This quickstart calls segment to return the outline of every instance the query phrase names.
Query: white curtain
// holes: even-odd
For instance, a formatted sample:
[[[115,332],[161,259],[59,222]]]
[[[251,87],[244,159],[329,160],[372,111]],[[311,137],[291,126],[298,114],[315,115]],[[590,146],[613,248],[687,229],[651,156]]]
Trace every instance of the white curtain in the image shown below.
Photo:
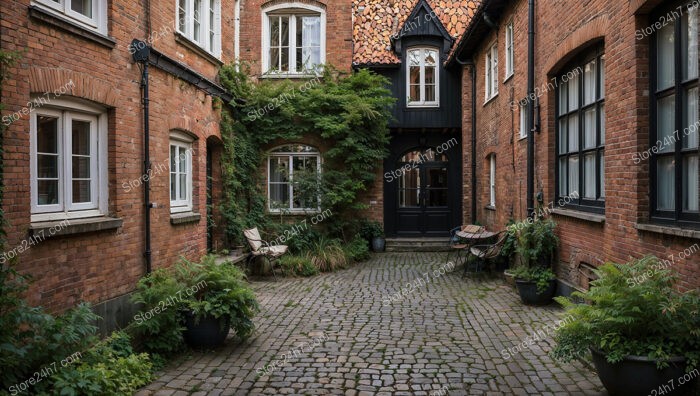
[[[302,17],[302,67],[306,69],[311,69],[320,63],[320,52],[321,28],[320,17],[315,16],[313,17]]]

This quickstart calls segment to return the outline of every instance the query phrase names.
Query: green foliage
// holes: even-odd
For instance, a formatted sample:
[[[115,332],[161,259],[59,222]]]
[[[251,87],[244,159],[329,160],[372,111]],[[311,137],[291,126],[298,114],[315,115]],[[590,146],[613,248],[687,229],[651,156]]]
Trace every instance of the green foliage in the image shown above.
[[[232,327],[240,338],[248,338],[255,328],[252,319],[259,309],[254,293],[246,283],[244,274],[239,268],[229,263],[216,264],[214,256],[204,256],[200,264],[183,259],[171,268],[157,270],[140,280],[132,297],[133,301],[142,304],[141,312],[136,316],[136,331],[143,337],[145,347],[151,351],[167,354],[181,349],[184,345],[182,334],[184,320],[183,311],[191,311],[198,320],[205,316],[211,316],[215,318],[228,317]]]
[[[547,290],[552,280],[556,279],[556,275],[550,268],[538,266],[533,267],[521,266],[517,266],[510,271],[516,279],[531,282],[535,282],[537,286],[537,292],[541,294]]]
[[[348,243],[344,245],[343,249],[345,254],[349,261],[358,262],[366,260],[370,258],[369,245],[367,241],[363,237],[358,234]]]
[[[220,77],[223,86],[244,102],[232,102],[233,112],[223,116],[221,129],[225,147],[223,159],[225,200],[222,209],[227,224],[226,233],[230,243],[243,243],[242,229],[258,226],[261,230],[269,225],[266,213],[266,197],[261,185],[259,169],[266,157],[264,150],[274,141],[300,142],[309,138],[330,148],[323,153],[323,167],[320,181],[317,175],[296,175],[294,182],[299,186],[301,195],[313,196],[320,192],[322,207],[333,211],[336,224],[343,224],[354,217],[354,211],[365,207],[358,196],[374,182],[378,168],[387,154],[389,135],[387,125],[390,118],[390,106],[395,102],[387,88],[388,80],[365,69],[342,77],[329,65],[318,79],[298,82],[265,80],[257,83],[250,80],[248,65],[240,65],[240,70],[232,65],[221,68]]]
[[[516,227],[514,227],[515,221],[512,219],[510,219],[507,224],[505,240],[499,255],[506,260],[511,261],[514,256],[516,252],[518,241],[518,237]]]
[[[348,263],[341,241],[337,239],[332,239],[322,235],[318,240],[314,241],[310,249],[307,254],[314,266],[322,272],[329,272],[340,268],[344,268]]]
[[[687,357],[690,372],[698,366],[700,355],[700,296],[697,291],[682,293],[675,288],[677,274],[662,264],[657,258],[649,256],[626,264],[607,263],[594,271],[599,278],[591,283],[591,289],[585,293],[575,292],[570,299],[559,297],[555,299],[565,307],[568,316],[573,318],[557,331],[556,338],[557,344],[552,353],[555,358],[565,361],[569,361],[587,352],[590,347],[600,350],[611,363],[619,362],[627,355],[646,356],[652,359],[659,359],[658,365],[661,369],[669,364],[663,360],[675,356]],[[575,298],[584,300],[583,304],[574,303]]]
[[[305,255],[299,255],[287,254],[280,257],[279,264],[285,275],[299,276],[308,277],[313,276],[319,273],[319,270],[313,264],[310,258]]]
[[[555,233],[556,224],[552,219],[543,220],[538,218],[533,221],[523,221],[508,227],[513,229],[517,233],[518,239],[516,250],[525,264],[530,266],[537,265],[551,265],[551,260],[558,246],[559,240]]]
[[[376,221],[361,221],[359,232],[362,237],[369,242],[371,242],[373,238],[380,237],[384,237],[384,232],[382,227],[380,223]]]
[[[115,332],[108,338],[104,340],[86,352],[80,362],[60,370],[55,374],[53,388],[55,394],[66,395],[131,395],[137,390],[151,381],[153,375],[152,365],[148,355],[144,353],[135,354],[131,346],[131,339],[125,332]]]

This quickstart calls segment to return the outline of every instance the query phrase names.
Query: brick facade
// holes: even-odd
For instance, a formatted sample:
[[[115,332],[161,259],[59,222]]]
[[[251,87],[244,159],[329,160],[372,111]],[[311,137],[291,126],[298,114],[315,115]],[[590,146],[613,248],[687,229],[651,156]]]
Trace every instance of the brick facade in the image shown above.
[[[549,81],[563,71],[562,67],[573,57],[597,42],[603,42],[605,57],[606,118],[605,173],[606,198],[604,222],[582,220],[569,210],[553,215],[561,241],[557,272],[562,281],[585,288],[587,268],[609,261],[624,262],[630,258],[651,254],[664,258],[675,255],[674,267],[681,273],[681,287],[689,289],[700,287],[700,256],[697,252],[682,261],[678,255],[698,242],[697,232],[664,226],[653,232],[637,229],[649,221],[649,163],[634,165],[633,154],[649,148],[649,37],[638,40],[634,32],[649,25],[648,12],[655,8],[653,2],[619,2],[593,1],[585,3],[559,2],[536,2],[535,85],[542,93],[540,97],[541,132],[535,134],[535,192],[543,192],[543,204],[553,203],[555,196],[555,90],[546,88]],[[491,228],[502,229],[509,219],[523,219],[526,215],[527,139],[519,140],[519,107],[510,105],[527,96],[528,3],[524,0],[509,2],[498,17],[498,29],[492,29],[477,45],[476,51],[461,58],[473,57],[476,65],[477,127],[477,219]],[[491,101],[484,103],[484,69],[486,50],[494,42],[498,43],[499,61],[499,95]],[[469,69],[465,68],[463,74],[463,126],[465,159],[471,152],[471,80]],[[511,19],[514,25],[515,75],[504,82],[505,36],[504,27]],[[496,210],[485,209],[489,196],[487,155],[494,153],[497,159]],[[471,195],[469,159],[464,170],[465,220],[470,218]],[[684,232],[695,237],[668,235],[673,232]]]
[[[144,2],[107,1],[108,35],[116,44],[85,38],[81,28],[65,29],[30,14],[30,0],[4,1],[0,13],[0,47],[4,50],[23,50],[21,60],[10,71],[10,79],[2,88],[2,102],[6,107],[4,115],[20,111],[34,95],[52,92],[72,80],[75,85],[59,99],[83,99],[105,108],[108,120],[108,216],[123,219],[123,225],[116,229],[53,237],[18,255],[18,268],[35,279],[27,295],[31,303],[43,305],[53,311],[59,311],[84,300],[96,303],[112,299],[132,291],[137,280],[145,273],[144,250],[144,212],[143,189],[140,185],[128,185],[142,176],[143,160],[143,114],[140,98],[140,72],[127,47],[133,38],[146,40],[149,36]],[[213,152],[213,161],[218,161],[220,146],[218,106],[209,95],[155,67],[150,67],[150,152],[153,169],[167,169],[156,173],[151,181],[151,201],[158,205],[152,211],[152,253],[154,269],[170,265],[181,255],[195,260],[206,252],[206,157],[207,145]],[[8,224],[6,228],[9,250],[28,238],[30,225],[29,116],[25,115],[11,124],[5,133],[4,148],[5,199],[3,204]],[[169,135],[172,130],[182,131],[193,136],[193,211],[201,214],[200,221],[179,225],[171,225],[169,205]],[[150,2],[151,39],[153,47],[210,79],[215,80],[220,64],[181,44],[174,33],[175,0],[156,0]],[[233,42],[224,38],[233,36],[232,10],[234,0],[222,0],[222,62],[231,62],[233,55]],[[220,185],[220,166],[214,165],[214,185]],[[214,200],[221,196],[221,188],[213,188]],[[51,101],[41,108],[51,108]]]

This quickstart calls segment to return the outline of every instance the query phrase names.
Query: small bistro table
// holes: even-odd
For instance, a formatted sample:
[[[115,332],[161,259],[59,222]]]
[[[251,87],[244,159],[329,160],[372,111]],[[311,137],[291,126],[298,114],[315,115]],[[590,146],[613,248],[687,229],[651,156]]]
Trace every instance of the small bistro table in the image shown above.
[[[455,235],[456,236],[465,242],[467,252],[470,252],[471,248],[476,245],[480,243],[488,240],[493,237],[497,235],[497,233],[489,231],[482,227],[476,228],[473,226],[466,226],[461,230],[456,232]],[[468,271],[469,261],[469,257],[470,253],[468,253],[467,259],[464,265],[464,275],[465,277]],[[478,267],[477,270],[478,273]]]

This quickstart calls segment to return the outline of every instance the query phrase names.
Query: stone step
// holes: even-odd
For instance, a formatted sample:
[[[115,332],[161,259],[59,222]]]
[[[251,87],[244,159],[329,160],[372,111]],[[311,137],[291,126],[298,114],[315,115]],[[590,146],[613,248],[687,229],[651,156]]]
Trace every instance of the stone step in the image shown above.
[[[450,250],[448,240],[449,242],[449,237],[431,238],[416,238],[414,237],[410,238],[386,238],[386,252],[445,252]]]

